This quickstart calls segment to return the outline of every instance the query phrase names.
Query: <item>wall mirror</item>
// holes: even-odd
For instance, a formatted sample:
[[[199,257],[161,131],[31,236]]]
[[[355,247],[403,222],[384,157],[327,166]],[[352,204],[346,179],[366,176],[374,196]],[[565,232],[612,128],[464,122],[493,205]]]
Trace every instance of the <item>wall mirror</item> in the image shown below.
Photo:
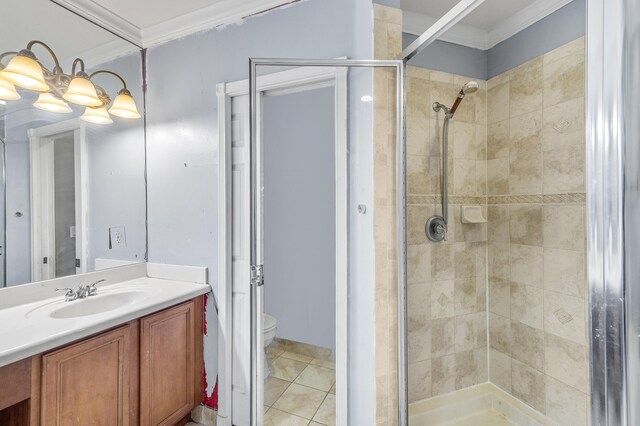
[[[87,272],[129,262],[144,262],[147,254],[146,217],[145,147],[143,87],[143,58],[140,48],[48,0],[5,1],[0,19],[0,192],[0,288]]]

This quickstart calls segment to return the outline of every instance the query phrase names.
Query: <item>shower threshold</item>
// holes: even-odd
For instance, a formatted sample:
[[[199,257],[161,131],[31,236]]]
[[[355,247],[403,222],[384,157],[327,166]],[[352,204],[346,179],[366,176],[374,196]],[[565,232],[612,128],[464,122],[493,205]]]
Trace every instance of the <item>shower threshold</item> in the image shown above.
[[[486,425],[495,426],[525,426],[552,425],[556,424],[539,412],[510,395],[491,383],[486,383],[413,403],[409,405],[409,426],[482,426]]]

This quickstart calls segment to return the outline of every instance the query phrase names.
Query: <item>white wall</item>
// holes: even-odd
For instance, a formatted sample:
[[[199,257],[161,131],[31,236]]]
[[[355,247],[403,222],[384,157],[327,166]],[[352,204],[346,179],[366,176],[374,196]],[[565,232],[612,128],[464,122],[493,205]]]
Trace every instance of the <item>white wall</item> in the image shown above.
[[[327,348],[335,349],[336,304],[335,221],[335,99],[333,87],[279,96],[266,96],[263,104],[264,178],[265,311],[277,318],[277,337]]]

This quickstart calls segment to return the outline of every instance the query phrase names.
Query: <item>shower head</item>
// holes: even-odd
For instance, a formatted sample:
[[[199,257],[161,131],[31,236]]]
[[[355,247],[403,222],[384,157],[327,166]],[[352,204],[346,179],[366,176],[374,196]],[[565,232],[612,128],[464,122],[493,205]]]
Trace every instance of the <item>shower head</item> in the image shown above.
[[[461,92],[466,95],[467,94],[473,93],[477,91],[479,87],[478,83],[474,81],[472,81],[467,83],[462,87]]]
[[[454,103],[449,112],[450,117],[452,118],[459,105],[466,94],[470,94],[476,92],[479,87],[478,83],[474,81],[470,81],[463,86],[460,91]]]

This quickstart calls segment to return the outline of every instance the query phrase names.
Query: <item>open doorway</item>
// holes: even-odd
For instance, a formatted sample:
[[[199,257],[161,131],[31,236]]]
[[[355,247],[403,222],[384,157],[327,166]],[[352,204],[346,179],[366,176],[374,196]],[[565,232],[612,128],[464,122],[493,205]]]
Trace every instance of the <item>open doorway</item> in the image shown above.
[[[53,125],[30,129],[30,150],[31,176],[30,187],[32,211],[32,280],[37,281],[50,279],[87,272],[87,248],[86,236],[87,208],[86,139],[84,127],[77,119]]]

